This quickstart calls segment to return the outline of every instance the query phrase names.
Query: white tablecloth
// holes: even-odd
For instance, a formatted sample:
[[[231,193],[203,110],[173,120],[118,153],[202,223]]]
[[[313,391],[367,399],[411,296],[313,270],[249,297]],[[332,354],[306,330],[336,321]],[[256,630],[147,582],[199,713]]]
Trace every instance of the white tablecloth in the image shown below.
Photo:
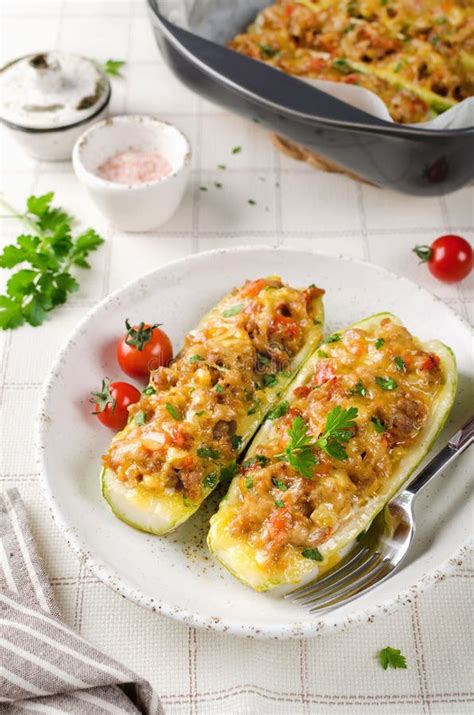
[[[120,234],[99,215],[76,180],[69,163],[51,164],[33,162],[2,133],[2,191],[20,208],[29,194],[55,190],[57,202],[100,231],[108,241],[92,258],[93,270],[82,273],[80,292],[38,329],[27,327],[1,334],[3,410],[1,486],[18,486],[30,512],[33,527],[65,620],[87,638],[154,683],[169,715],[202,715],[344,713],[472,713],[472,624],[470,604],[474,571],[466,562],[437,586],[389,617],[350,630],[299,642],[256,642],[197,631],[128,603],[92,576],[69,549],[53,523],[41,492],[32,445],[32,429],[40,386],[61,343],[88,309],[112,290],[171,259],[213,248],[246,244],[284,245],[365,258],[413,279],[441,297],[466,319],[474,317],[474,279],[452,287],[436,282],[410,252],[415,243],[430,243],[439,233],[456,232],[473,241],[473,203],[470,188],[445,197],[421,200],[373,188],[339,175],[320,173],[278,154],[261,127],[229,114],[196,96],[178,83],[160,58],[145,15],[144,2],[30,2],[3,2],[2,60],[37,50],[56,47],[101,59],[126,59],[125,80],[114,80],[113,112],[153,112],[181,127],[191,140],[194,154],[192,182],[178,214],[158,233],[133,235]],[[376,661],[377,651],[388,645],[402,649],[409,669],[383,671]],[[16,222],[2,218],[2,246],[16,236],[19,228]],[[232,147],[241,146],[241,153],[232,155]]]

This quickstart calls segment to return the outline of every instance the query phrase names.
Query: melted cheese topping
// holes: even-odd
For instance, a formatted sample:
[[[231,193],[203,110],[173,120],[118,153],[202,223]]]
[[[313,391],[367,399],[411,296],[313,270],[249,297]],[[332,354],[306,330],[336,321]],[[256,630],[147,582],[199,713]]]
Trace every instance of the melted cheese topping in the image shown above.
[[[385,103],[393,119],[404,124],[425,121],[474,93],[474,16],[472,3],[467,0],[280,0],[262,11],[246,32],[235,37],[229,45],[237,51],[270,64],[292,75],[360,85],[376,93]]]
[[[438,357],[420,349],[419,342],[403,327],[384,317],[378,328],[353,328],[336,335],[319,349],[315,369],[302,384],[294,388],[291,406],[287,413],[275,421],[267,442],[258,446],[258,454],[242,465],[239,478],[240,506],[230,525],[231,534],[246,540],[267,555],[268,562],[283,564],[292,547],[302,550],[316,548],[329,539],[344,518],[381,490],[423,427],[443,380]],[[356,425],[344,446],[348,459],[336,459],[320,448],[312,449],[317,461],[312,476],[305,478],[282,458],[289,441],[288,430],[297,416],[304,418],[314,442],[324,433],[327,415],[336,407],[357,407]]]
[[[295,366],[293,360],[315,329],[313,315],[323,291],[313,286],[305,290],[297,290],[283,284],[277,276],[246,283],[222,300],[206,317],[199,327],[186,337],[184,348],[169,367],[160,367],[151,374],[151,385],[139,401],[130,408],[130,421],[126,428],[116,436],[103,460],[105,466],[111,468],[119,479],[143,493],[172,495],[178,492],[194,503],[199,502],[216,484],[223,472],[230,477],[235,470],[235,459],[253,433],[270,398],[281,383],[287,382]]]

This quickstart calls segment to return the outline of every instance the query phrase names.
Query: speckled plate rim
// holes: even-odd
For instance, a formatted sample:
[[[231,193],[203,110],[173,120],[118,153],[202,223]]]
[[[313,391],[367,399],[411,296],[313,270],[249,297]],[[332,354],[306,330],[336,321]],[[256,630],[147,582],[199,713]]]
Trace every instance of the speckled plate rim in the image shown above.
[[[193,627],[250,638],[281,640],[304,638],[338,630],[344,630],[353,625],[372,621],[381,616],[392,613],[400,606],[411,602],[421,594],[445,578],[454,569],[462,565],[474,546],[474,537],[461,544],[451,557],[435,569],[427,572],[413,585],[399,593],[395,598],[387,599],[370,607],[354,611],[342,618],[337,608],[332,613],[331,621],[321,620],[316,617],[311,622],[284,624],[261,628],[227,620],[203,616],[199,613],[177,607],[136,589],[104,561],[91,555],[87,546],[63,516],[48,481],[44,457],[45,449],[43,437],[47,419],[48,397],[57,373],[75,338],[99,309],[110,303],[123,292],[167,268],[199,260],[210,256],[267,250],[299,254],[308,254],[368,267],[390,278],[395,279],[441,303],[472,334],[472,330],[467,322],[440,299],[408,279],[382,267],[357,258],[299,249],[263,245],[217,249],[193,254],[167,263],[122,286],[97,303],[76,326],[57,355],[42,387],[34,433],[34,442],[36,461],[40,474],[40,483],[54,521],[68,544],[91,572],[101,581],[113,590],[138,605]]]

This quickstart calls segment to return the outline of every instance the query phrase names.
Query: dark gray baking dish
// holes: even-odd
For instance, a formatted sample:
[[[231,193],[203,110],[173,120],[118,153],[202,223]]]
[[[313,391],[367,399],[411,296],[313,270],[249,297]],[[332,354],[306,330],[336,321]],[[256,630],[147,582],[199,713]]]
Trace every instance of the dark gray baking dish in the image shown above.
[[[241,55],[227,48],[225,42],[244,28],[270,0],[218,0],[211,18],[197,9],[189,18],[193,32],[180,28],[161,13],[162,0],[147,0],[155,38],[167,63],[182,82],[202,96],[235,112],[259,122],[270,130],[298,143],[375,184],[413,195],[430,196],[451,192],[469,183],[474,178],[474,125],[466,129],[430,130],[390,123],[372,116],[269,66]]]

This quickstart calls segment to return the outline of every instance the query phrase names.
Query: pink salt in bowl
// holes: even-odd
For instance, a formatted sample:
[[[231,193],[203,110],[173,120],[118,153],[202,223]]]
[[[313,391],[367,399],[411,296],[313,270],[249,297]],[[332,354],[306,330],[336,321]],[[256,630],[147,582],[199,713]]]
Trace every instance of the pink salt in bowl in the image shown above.
[[[86,188],[93,201],[108,220],[122,230],[134,232],[149,231],[166,223],[176,211],[183,197],[189,177],[191,161],[191,148],[188,140],[182,132],[174,126],[153,116],[145,115],[123,115],[109,118],[95,124],[80,136],[74,147],[72,156],[74,169],[78,179]]]

